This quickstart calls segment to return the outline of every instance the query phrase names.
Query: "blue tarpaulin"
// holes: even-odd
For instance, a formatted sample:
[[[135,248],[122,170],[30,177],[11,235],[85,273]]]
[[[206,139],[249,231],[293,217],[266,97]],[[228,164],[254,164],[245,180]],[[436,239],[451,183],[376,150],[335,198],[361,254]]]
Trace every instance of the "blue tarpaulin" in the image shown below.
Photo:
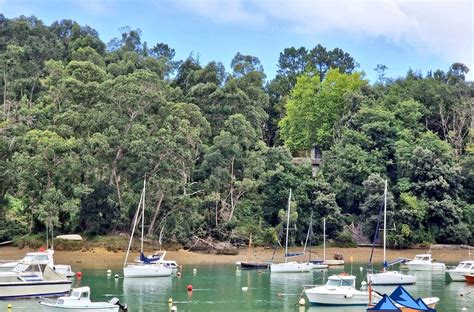
[[[382,299],[372,308],[368,308],[367,311],[376,311],[380,312],[391,311],[396,311],[400,312],[401,310],[395,306],[395,305],[391,299],[386,295],[384,295]]]

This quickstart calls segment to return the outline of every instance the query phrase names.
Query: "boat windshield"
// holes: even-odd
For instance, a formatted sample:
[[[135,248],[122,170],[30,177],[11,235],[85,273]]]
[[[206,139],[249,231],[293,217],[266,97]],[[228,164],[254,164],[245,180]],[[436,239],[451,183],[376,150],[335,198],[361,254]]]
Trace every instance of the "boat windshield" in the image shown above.
[[[333,279],[329,279],[327,283],[325,284],[328,286],[353,286],[353,280],[345,279],[339,279],[337,280]]]
[[[465,265],[464,263],[463,269],[467,269],[468,270],[472,269],[472,264],[468,263],[466,263]]]
[[[429,262],[430,260],[430,258],[426,256],[416,256],[414,260],[424,261],[425,262]]]
[[[49,258],[47,254],[43,254],[45,255],[26,255],[22,260],[23,263],[43,262],[49,262]]]

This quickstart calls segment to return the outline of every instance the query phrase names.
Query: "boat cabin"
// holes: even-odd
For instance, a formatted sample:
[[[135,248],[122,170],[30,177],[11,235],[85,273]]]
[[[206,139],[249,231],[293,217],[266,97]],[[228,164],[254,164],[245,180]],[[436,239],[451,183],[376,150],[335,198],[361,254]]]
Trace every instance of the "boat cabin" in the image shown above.
[[[335,287],[344,286],[351,287],[355,288],[355,283],[356,277],[352,275],[342,274],[338,274],[340,275],[334,275],[329,277],[326,286],[331,286]]]
[[[90,288],[86,286],[87,287],[74,288],[69,296],[61,297],[58,299],[57,303],[62,305],[69,306],[82,306],[86,303],[90,303]]]
[[[432,262],[432,259],[431,254],[419,254],[421,255],[416,255],[414,259],[412,260],[415,261],[428,262]]]
[[[474,271],[474,261],[461,261],[456,268],[456,270],[467,271]]]

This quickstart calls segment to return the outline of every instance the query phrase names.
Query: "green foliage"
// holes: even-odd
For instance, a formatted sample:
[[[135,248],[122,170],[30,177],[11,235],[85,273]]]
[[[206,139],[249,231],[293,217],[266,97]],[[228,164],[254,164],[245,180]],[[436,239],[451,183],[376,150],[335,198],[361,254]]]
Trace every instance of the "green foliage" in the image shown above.
[[[286,105],[286,116],[280,121],[281,135],[284,140],[286,145],[292,150],[300,150],[309,149],[316,145],[326,150],[332,144],[335,133],[335,128],[342,116],[350,111],[351,107],[351,103],[348,97],[351,93],[356,92],[365,82],[361,78],[361,73],[347,74],[342,74],[336,70],[329,70],[326,79],[321,83],[319,77],[306,75],[301,76],[292,92],[289,100]]]
[[[472,119],[473,84],[465,81],[468,68],[460,63],[453,64],[446,72],[438,70],[423,76],[410,70],[405,77],[394,80],[385,77],[386,65],[377,66],[380,82],[369,86],[362,73],[354,72],[358,65],[350,55],[338,48],[329,50],[318,44],[312,49],[289,47],[280,53],[276,78],[268,81],[258,57],[236,53],[228,70],[217,60],[202,65],[193,55],[183,61],[175,60],[175,50],[163,42],[150,46],[142,42],[140,29],[123,28],[107,49],[95,30],[71,20],[62,20],[47,26],[34,16],[9,19],[0,14],[0,99],[0,240],[17,239],[17,245],[44,246],[46,224],[53,224],[55,233],[77,231],[90,235],[111,235],[97,243],[115,251],[124,248],[126,238],[111,233],[129,231],[139,200],[144,178],[146,182],[145,222],[148,237],[159,241],[187,244],[195,236],[243,244],[251,234],[256,244],[273,245],[283,242],[289,189],[293,192],[289,242],[302,242],[310,229],[313,242],[322,242],[322,218],[326,218],[328,235],[340,246],[354,246],[348,226],[353,224],[372,237],[383,198],[384,179],[388,180],[389,225],[397,230],[389,232],[389,245],[400,248],[423,243],[473,243],[474,217],[473,199],[474,163]],[[290,151],[304,153],[315,146],[322,150],[322,164],[315,176],[309,161],[295,163]],[[56,248],[81,248],[58,242]]]

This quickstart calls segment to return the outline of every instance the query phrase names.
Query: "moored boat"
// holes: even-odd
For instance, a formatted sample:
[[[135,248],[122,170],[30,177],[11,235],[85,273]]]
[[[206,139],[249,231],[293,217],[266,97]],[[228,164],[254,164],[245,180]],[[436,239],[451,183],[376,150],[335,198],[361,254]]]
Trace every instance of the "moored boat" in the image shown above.
[[[76,312],[112,312],[127,311],[126,305],[122,305],[117,298],[114,298],[108,302],[91,302],[90,297],[90,287],[81,287],[73,289],[70,295],[58,298],[57,300],[42,299],[39,303],[41,305],[43,312],[71,311]]]
[[[416,255],[414,259],[406,263],[407,266],[409,270],[416,271],[444,271],[446,268],[445,264],[443,263],[433,261],[431,254],[419,254],[421,255]]]
[[[37,258],[34,258],[20,261],[16,267],[11,272],[0,272],[0,299],[6,299],[45,296],[57,296],[65,294],[70,290],[72,282],[62,275],[54,270],[49,264],[47,259],[43,261]]]
[[[73,277],[75,274],[72,269],[70,265],[59,265],[54,263],[54,250],[50,249],[45,250],[37,252],[28,252],[22,260],[4,263],[0,264],[0,272],[7,272],[12,270],[21,262],[33,262],[37,260],[47,262],[54,270],[63,275],[67,277]]]
[[[167,263],[163,262],[161,257],[159,256],[147,258],[143,253],[144,233],[145,204],[146,184],[146,180],[144,180],[143,188],[134,221],[132,232],[130,238],[123,269],[124,275],[125,278],[146,277],[164,277],[171,276],[172,272],[173,272],[171,266]],[[127,263],[134,234],[140,212],[141,214],[141,250],[139,259],[134,263]]]
[[[281,263],[270,263],[270,271],[273,273],[294,273],[309,272],[312,268],[306,263],[301,263],[293,261],[288,263],[288,257],[295,256],[288,253],[288,241],[290,221],[290,217],[291,197],[292,192],[290,188],[290,193],[289,193],[287,213],[286,232],[285,255],[285,262]]]
[[[383,222],[383,268],[381,272],[372,272],[367,274],[367,283],[374,285],[404,285],[415,284],[417,279],[416,276],[414,276],[395,271],[388,271],[389,264],[386,259],[387,231],[387,204],[388,186],[388,182],[389,181],[385,180],[384,195],[384,202],[383,209],[384,207]],[[375,242],[379,231],[379,222],[377,222],[377,226],[374,238],[372,252],[373,252],[375,246]],[[371,265],[372,256],[371,254],[370,263]],[[397,261],[391,262],[396,263]]]
[[[306,296],[311,304],[344,306],[342,305],[367,305],[369,302],[369,292],[355,289],[355,284],[356,278],[355,276],[342,273],[338,275],[333,275],[329,277],[327,283],[323,285],[310,288],[303,290]],[[373,293],[372,295],[372,299],[376,300],[380,299],[377,294]]]
[[[469,274],[469,273],[474,274],[474,261],[461,261],[456,268],[447,270],[446,271],[450,277],[452,281],[460,281],[464,283],[465,279],[464,275]]]
[[[257,262],[245,261],[241,261],[239,265],[241,269],[268,269],[270,265],[270,263],[264,262]]]

